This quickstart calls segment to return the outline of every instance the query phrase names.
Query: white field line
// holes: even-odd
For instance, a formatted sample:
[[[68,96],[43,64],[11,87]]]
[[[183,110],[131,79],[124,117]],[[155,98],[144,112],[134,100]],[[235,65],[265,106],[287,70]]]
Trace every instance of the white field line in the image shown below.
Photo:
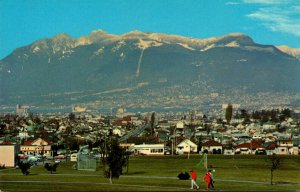
[[[184,190],[188,190],[188,188],[171,187],[171,186],[169,187],[149,185],[143,185],[125,184],[116,184],[104,183],[86,182],[70,182],[52,181],[28,181],[18,180],[16,181],[0,181],[0,183],[38,183],[42,184],[46,183],[57,184],[71,184],[82,185],[80,184],[89,185],[101,185],[116,186],[134,187],[145,188],[163,189],[169,189],[181,191]]]
[[[90,174],[57,174],[53,173],[55,174],[37,174],[40,176],[65,176],[82,177],[102,177],[102,175]],[[219,179],[215,179],[215,181],[222,182],[242,183],[246,183],[261,184],[270,184],[270,182],[253,181],[249,180],[233,180]],[[135,176],[125,175],[121,175],[120,178],[124,177],[125,178],[143,178],[162,179],[174,179],[178,180],[178,178],[177,177],[163,176]],[[300,187],[300,183],[278,183],[275,185],[299,185]],[[21,174],[0,174],[3,175],[24,175],[20,173]],[[0,181],[0,183],[3,182],[11,182],[9,181]],[[44,181],[46,182],[47,182],[51,183],[48,181]],[[45,182],[43,181],[41,181],[41,182]],[[13,182],[15,181],[10,181]],[[21,182],[23,181],[18,181]],[[35,181],[30,181],[33,182]],[[24,182],[26,182],[25,180]],[[66,183],[68,183],[67,181]],[[71,181],[70,183],[72,183]]]

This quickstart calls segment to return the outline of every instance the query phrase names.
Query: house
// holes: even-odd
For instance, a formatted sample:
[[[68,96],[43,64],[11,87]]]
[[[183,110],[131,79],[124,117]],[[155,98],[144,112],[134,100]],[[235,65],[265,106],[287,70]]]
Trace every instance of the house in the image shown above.
[[[66,132],[66,128],[67,130],[66,126],[62,125],[60,125],[58,129],[60,133],[62,133]]]
[[[274,142],[266,142],[261,145],[265,147],[266,154],[268,155],[272,155],[276,153],[276,143]]]
[[[125,132],[120,129],[121,128],[116,127],[114,128],[113,129],[113,134],[116,135],[117,135],[121,137],[124,133]]]
[[[257,154],[262,152],[265,151],[265,147],[263,146],[262,145],[262,140],[253,140],[247,143],[244,143],[240,144],[235,147],[235,153],[240,154]]]
[[[24,139],[29,138],[31,137],[27,131],[19,131],[18,136],[16,137],[20,138],[20,140]]]
[[[128,151],[136,145],[133,143],[121,143],[120,142],[119,147],[126,150],[127,151]]]
[[[277,144],[276,153],[278,155],[286,155],[293,154],[297,153],[298,155],[298,151],[294,153],[294,150],[296,150],[293,146],[293,139],[285,138],[280,138],[277,140]]]
[[[25,155],[33,155],[35,156],[40,155],[43,153],[44,156],[53,156],[53,153],[51,149],[51,145],[46,141],[40,138],[39,138],[32,141],[25,141],[23,145],[20,146],[20,152],[24,154]]]
[[[190,153],[196,153],[197,151],[197,145],[188,139],[185,139],[176,146],[176,152],[177,154]]]
[[[298,148],[298,155],[300,152],[300,137],[296,137],[298,138],[293,138],[294,151],[296,155],[296,151]]]
[[[7,168],[8,167],[15,167],[17,163],[16,161],[18,152],[18,147],[16,145],[6,144],[1,144],[0,147],[0,164],[1,168],[3,166]]]
[[[183,121],[178,121],[176,124],[176,129],[183,129],[185,124],[184,123]]]
[[[164,155],[165,148],[164,144],[143,144],[139,145],[135,145],[129,149],[132,151],[134,155],[146,155],[153,156],[160,155]]]
[[[224,149],[223,152],[224,155],[234,155],[234,150],[232,149]]]
[[[120,127],[125,126],[129,123],[132,123],[132,116],[128,115],[129,116],[125,116],[117,119],[112,122],[113,127],[114,126],[118,126]]]
[[[201,150],[202,153],[219,154],[222,154],[223,149],[223,145],[220,143],[214,140],[209,140],[201,144],[202,147]]]

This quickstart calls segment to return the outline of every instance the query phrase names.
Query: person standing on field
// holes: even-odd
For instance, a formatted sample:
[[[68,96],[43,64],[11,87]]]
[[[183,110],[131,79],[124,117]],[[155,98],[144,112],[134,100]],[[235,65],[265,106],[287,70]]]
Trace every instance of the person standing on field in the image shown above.
[[[210,188],[214,189],[213,181],[212,177],[211,170],[208,170],[205,175],[204,178],[205,183],[206,181],[206,190],[208,190],[209,192]]]
[[[191,178],[191,189],[194,189],[194,186],[196,186],[196,189],[199,189],[199,187],[196,182],[197,176],[196,172],[192,169],[190,170]]]

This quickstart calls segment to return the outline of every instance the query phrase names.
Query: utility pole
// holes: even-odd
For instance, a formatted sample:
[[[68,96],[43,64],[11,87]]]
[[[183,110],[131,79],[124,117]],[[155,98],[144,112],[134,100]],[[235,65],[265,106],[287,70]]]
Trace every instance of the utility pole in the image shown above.
[[[174,154],[174,150],[176,150],[176,125],[174,128],[173,135],[172,148],[172,156]]]

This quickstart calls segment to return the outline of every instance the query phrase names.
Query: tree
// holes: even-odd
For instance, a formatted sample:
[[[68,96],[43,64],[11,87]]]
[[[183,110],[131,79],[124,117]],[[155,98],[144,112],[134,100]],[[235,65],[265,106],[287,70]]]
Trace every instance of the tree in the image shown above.
[[[232,117],[233,112],[233,108],[232,104],[228,104],[227,108],[226,109],[225,117],[228,125],[229,125]]]
[[[120,178],[118,177],[122,174],[122,170],[125,165],[126,165],[126,161],[125,150],[121,148],[120,147],[118,142],[116,139],[112,139],[109,146],[109,150],[107,155],[106,162],[108,166],[108,170],[106,171],[105,172],[105,176],[109,178],[110,180],[111,185],[112,183],[112,179],[115,178]]]
[[[210,131],[210,129],[209,125],[205,123],[204,126],[205,131],[206,130],[207,135],[209,135]]]
[[[101,159],[100,159],[103,165],[103,172],[105,172],[106,164],[107,148],[107,143],[106,145],[107,140],[106,135],[99,135],[98,144],[100,150],[101,156],[100,155]]]
[[[123,167],[127,166],[127,173],[128,171],[129,161],[129,157],[130,153],[126,152],[125,149],[120,148],[118,140],[118,138],[113,135],[112,129],[110,129],[108,135],[104,134],[105,135],[99,135],[99,140],[98,138],[97,144],[99,147],[101,155],[101,159],[104,176],[110,180],[110,184],[112,184],[112,179],[115,178],[120,178],[118,177],[122,174],[123,168]]]
[[[278,170],[281,163],[282,159],[278,156],[274,154],[269,158],[271,162],[271,185],[273,185],[273,173],[277,168]]]
[[[74,121],[76,117],[74,113],[69,113],[68,117],[70,121]]]
[[[131,153],[132,152],[127,151],[126,150],[124,154],[125,156],[125,162],[124,166],[126,166],[126,173],[130,172],[129,171],[129,160]]]
[[[281,115],[282,114],[286,117],[291,117],[292,111],[288,108],[284,109],[281,111]]]
[[[268,115],[264,114],[263,114],[261,118],[261,122],[262,124],[268,122],[269,120],[269,119]]]
[[[21,171],[23,174],[24,175],[28,175],[30,173],[29,170],[31,166],[32,165],[28,162],[23,163],[25,162],[19,162],[19,167]]]
[[[246,109],[241,109],[241,111],[240,109],[241,113],[240,117],[243,118],[247,117],[248,115],[248,113]]]
[[[155,117],[155,113],[154,111],[151,115],[150,126],[151,135],[153,136],[154,134],[154,129]]]
[[[47,163],[43,166],[48,170],[46,171],[50,171],[52,175],[53,172],[56,172],[56,168],[58,167],[59,163],[49,164],[51,163]]]

